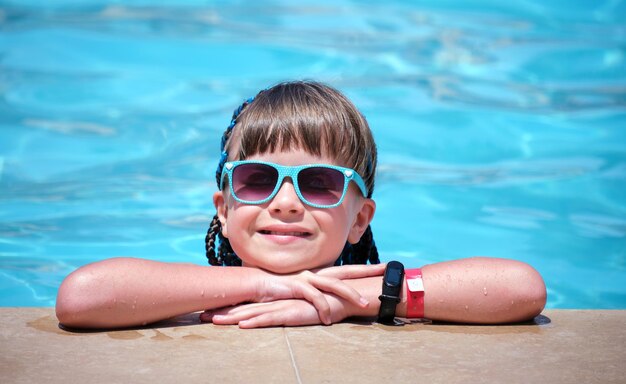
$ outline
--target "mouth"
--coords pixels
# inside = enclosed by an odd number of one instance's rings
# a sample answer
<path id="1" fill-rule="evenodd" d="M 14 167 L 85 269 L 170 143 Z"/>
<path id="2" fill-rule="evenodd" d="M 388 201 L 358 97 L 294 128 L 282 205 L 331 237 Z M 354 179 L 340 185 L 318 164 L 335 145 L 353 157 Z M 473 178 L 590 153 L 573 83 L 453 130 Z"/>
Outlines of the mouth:
<path id="1" fill-rule="evenodd" d="M 264 235 L 280 236 L 297 237 L 306 237 L 312 235 L 308 232 L 296 231 L 283 231 L 265 230 L 261 230 L 258 232 Z"/>

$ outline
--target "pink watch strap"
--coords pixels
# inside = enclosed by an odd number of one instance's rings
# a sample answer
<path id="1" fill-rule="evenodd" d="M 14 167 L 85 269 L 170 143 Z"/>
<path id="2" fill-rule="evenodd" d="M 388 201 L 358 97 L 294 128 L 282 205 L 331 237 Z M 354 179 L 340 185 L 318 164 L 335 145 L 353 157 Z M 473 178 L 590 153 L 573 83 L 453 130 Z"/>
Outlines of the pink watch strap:
<path id="1" fill-rule="evenodd" d="M 423 286 L 421 269 L 417 268 L 418 269 L 409 269 L 405 270 L 405 275 L 407 287 L 407 301 L 406 318 L 424 318 L 424 286 Z"/>

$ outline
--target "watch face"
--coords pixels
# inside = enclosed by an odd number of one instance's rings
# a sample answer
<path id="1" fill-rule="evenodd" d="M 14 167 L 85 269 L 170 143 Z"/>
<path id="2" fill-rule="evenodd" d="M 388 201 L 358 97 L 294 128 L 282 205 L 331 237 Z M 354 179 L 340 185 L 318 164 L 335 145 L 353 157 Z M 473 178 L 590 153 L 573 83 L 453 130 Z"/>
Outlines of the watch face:
<path id="1" fill-rule="evenodd" d="M 386 273 L 385 280 L 390 286 L 397 286 L 401 284 L 402 280 L 403 268 L 402 264 L 394 262 L 390 262 L 387 267 Z"/>

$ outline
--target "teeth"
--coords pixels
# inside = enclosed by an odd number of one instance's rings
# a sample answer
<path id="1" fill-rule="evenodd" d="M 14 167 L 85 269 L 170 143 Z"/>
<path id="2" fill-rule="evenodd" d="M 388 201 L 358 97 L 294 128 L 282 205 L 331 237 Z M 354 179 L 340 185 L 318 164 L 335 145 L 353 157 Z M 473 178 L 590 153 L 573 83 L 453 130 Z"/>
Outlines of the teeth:
<path id="1" fill-rule="evenodd" d="M 267 231 L 262 231 L 264 234 L 282 236 L 305 236 L 308 234 L 305 232 L 287 232 Z"/>

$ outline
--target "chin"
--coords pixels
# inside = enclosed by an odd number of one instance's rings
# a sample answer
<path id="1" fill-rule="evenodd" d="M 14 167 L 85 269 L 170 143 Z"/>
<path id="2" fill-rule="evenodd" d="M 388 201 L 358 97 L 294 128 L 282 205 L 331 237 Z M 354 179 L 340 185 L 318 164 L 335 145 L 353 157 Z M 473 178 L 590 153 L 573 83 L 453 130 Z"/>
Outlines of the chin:
<path id="1" fill-rule="evenodd" d="M 269 263 L 257 263 L 256 266 L 273 273 L 282 274 L 287 274 L 296 273 L 300 272 L 304 270 L 309 270 L 319 267 L 310 264 L 312 263 L 298 262 L 296 260 L 290 259 L 287 254 L 284 259 L 279 257 L 273 259 L 273 262 Z M 285 262 L 287 260 L 290 262 Z"/>
<path id="2" fill-rule="evenodd" d="M 268 271 L 279 274 L 288 274 L 300 272 L 306 269 L 311 269 L 309 268 L 303 267 L 295 265 L 272 265 L 270 266 L 264 266 L 260 267 Z"/>

